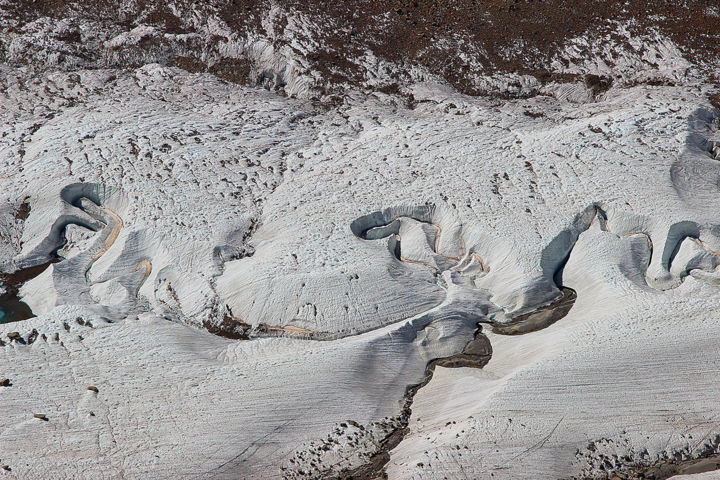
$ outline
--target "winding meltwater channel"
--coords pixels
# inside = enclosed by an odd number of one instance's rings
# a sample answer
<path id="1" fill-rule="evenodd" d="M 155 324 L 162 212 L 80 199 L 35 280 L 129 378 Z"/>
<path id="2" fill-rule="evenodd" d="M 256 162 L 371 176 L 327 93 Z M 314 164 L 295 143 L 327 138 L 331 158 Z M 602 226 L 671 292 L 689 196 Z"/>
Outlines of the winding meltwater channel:
<path id="1" fill-rule="evenodd" d="M 67 214 L 53 226 L 55 232 L 37 256 L 42 263 L 23 268 L 11 273 L 0 273 L 0 323 L 8 323 L 28 319 L 36 316 L 29 304 L 23 300 L 20 291 L 24 284 L 42 274 L 51 264 L 61 262 L 55 269 L 53 277 L 60 273 L 62 286 L 75 292 L 84 292 L 94 283 L 88 277 L 88 273 L 93 264 L 105 254 L 115 242 L 123 225 L 120 216 L 102 204 L 98 198 L 93 199 L 89 197 L 98 197 L 92 191 L 88 191 L 87 185 L 76 184 L 68 187 L 63 191 L 66 208 L 73 214 Z M 66 227 L 70 224 L 80 224 L 97 234 L 93 244 L 79 253 L 69 256 L 63 255 L 60 251 L 68 242 Z M 137 290 L 148 277 L 152 269 L 151 261 L 143 258 L 135 267 L 133 272 L 142 271 L 142 276 L 132 293 L 137 294 Z M 78 209 L 95 221 L 94 223 L 83 219 L 71 210 Z"/>

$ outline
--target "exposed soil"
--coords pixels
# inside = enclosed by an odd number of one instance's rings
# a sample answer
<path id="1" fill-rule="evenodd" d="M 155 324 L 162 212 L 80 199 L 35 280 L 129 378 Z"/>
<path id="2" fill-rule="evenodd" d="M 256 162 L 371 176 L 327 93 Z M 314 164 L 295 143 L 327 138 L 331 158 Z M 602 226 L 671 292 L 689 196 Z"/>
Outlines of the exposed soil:
<path id="1" fill-rule="evenodd" d="M 203 325 L 209 333 L 231 339 L 240 340 L 250 340 L 249 333 L 253 326 L 243 322 L 232 315 L 232 313 L 228 307 L 226 307 L 229 313 L 225 314 L 219 323 L 214 323 L 204 320 Z"/>
<path id="2" fill-rule="evenodd" d="M 266 38 L 274 47 L 289 46 L 289 37 L 313 48 L 306 52 L 297 52 L 310 69 L 322 75 L 321 86 L 326 93 L 340 92 L 344 85 L 361 85 L 371 74 L 360 59 L 369 51 L 377 58 L 392 65 L 393 74 L 373 89 L 396 92 L 398 84 L 404 84 L 413 66 L 421 66 L 431 74 L 444 78 L 462 93 L 483 94 L 474 80 L 476 74 L 512 73 L 532 75 L 543 83 L 553 80 L 584 80 L 594 92 L 608 89 L 613 79 L 564 74 L 553 61 L 571 38 L 584 37 L 602 42 L 610 39 L 637 53 L 642 53 L 642 46 L 633 46 L 617 33 L 617 25 L 624 24 L 632 35 L 659 35 L 672 40 L 690 62 L 711 67 L 720 57 L 720 8 L 716 0 L 660 0 L 653 2 L 637 0 L 552 0 L 548 1 L 512 0 L 407 1 L 397 0 L 328 2 L 319 0 L 215 0 L 204 2 L 177 0 L 161 4 L 147 1 L 107 0 L 84 2 L 77 0 L 21 0 L 2 7 L 0 31 L 21 32 L 24 25 L 40 17 L 63 18 L 78 17 L 107 25 L 108 31 L 126 31 L 138 25 L 150 25 L 165 33 L 180 34 L 195 33 L 193 19 L 219 18 L 239 37 Z M 159 36 L 133 47 L 137 52 L 122 57 L 126 63 L 145 58 L 193 71 L 209 72 L 227 80 L 242 83 L 263 83 L 263 72 L 255 78 L 251 75 L 252 65 L 243 58 L 228 58 L 215 46 L 224 39 L 206 39 L 196 45 L 185 45 L 182 54 L 175 54 Z M 83 47 L 84 38 L 78 34 L 63 34 L 62 40 L 77 47 L 91 67 L 106 67 L 106 57 Z M 285 35 L 291 17 L 299 17 L 313 27 Z M 271 3 L 278 8 L 279 14 L 269 17 Z"/>
<path id="3" fill-rule="evenodd" d="M 656 462 L 650 465 L 643 465 L 639 466 L 618 464 L 614 467 L 612 472 L 600 476 L 584 477 L 583 480 L 666 480 L 674 476 L 701 473 L 720 470 L 720 454 L 716 453 L 712 448 L 696 458 L 692 458 L 683 460 L 665 459 Z"/>
<path id="4" fill-rule="evenodd" d="M 545 328 L 566 316 L 574 304 L 577 297 L 575 290 L 565 287 L 560 287 L 563 294 L 557 301 L 531 312 L 513 318 L 511 323 L 507 325 L 497 325 L 493 327 L 493 333 L 508 335 L 518 335 L 533 332 Z"/>
<path id="5" fill-rule="evenodd" d="M 9 323 L 28 319 L 35 316 L 29 306 L 18 298 L 17 291 L 5 291 L 7 292 L 0 296 L 0 323 Z"/>
<path id="6" fill-rule="evenodd" d="M 31 211 L 31 207 L 29 202 L 29 198 L 25 198 L 21 204 L 18 208 L 14 216 L 16 220 L 24 222 L 28 218 Z"/>
<path id="7" fill-rule="evenodd" d="M 46 270 L 51 264 L 56 263 L 61 259 L 58 258 L 53 258 L 53 259 L 41 264 L 25 268 L 12 273 L 0 273 L 0 282 L 12 287 L 12 286 L 19 287 L 27 281 L 36 277 Z"/>
<path id="8" fill-rule="evenodd" d="M 57 262 L 59 259 L 54 259 L 45 263 L 19 270 L 11 274 L 6 273 L 0 274 L 0 282 L 5 291 L 0 297 L 0 323 L 9 323 L 24 320 L 35 316 L 29 306 L 20 300 L 19 295 L 19 288 L 27 281 L 38 276 L 48 268 L 53 263 Z"/>
<path id="9" fill-rule="evenodd" d="M 673 475 L 690 474 L 702 473 L 711 471 L 720 470 L 720 454 L 717 454 L 704 458 L 688 460 L 673 464 L 668 464 L 673 466 L 672 471 L 668 471 L 671 469 L 666 469 L 666 474 L 670 473 L 669 476 L 661 476 L 656 474 L 656 480 L 663 480 Z M 653 470 L 658 469 L 657 465 Z"/>
<path id="10" fill-rule="evenodd" d="M 710 102 L 715 108 L 720 109 L 720 93 L 716 93 L 709 96 L 709 100 Z"/>

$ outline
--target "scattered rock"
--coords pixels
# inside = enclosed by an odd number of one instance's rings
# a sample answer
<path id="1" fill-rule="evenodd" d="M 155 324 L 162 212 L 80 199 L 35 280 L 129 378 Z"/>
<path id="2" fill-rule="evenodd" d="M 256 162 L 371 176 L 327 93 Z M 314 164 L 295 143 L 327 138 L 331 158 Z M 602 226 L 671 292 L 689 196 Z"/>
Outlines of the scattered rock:
<path id="1" fill-rule="evenodd" d="M 0 380 L 0 387 L 8 387 L 12 385 L 12 384 L 8 378 L 4 378 Z"/>
<path id="2" fill-rule="evenodd" d="M 30 201 L 30 197 L 25 197 L 15 213 L 14 218 L 19 221 L 24 222 L 28 218 L 31 211 Z"/>
<path id="3" fill-rule="evenodd" d="M 715 108 L 720 109 L 720 93 L 710 94 L 709 99 L 710 102 Z"/>
<path id="4" fill-rule="evenodd" d="M 249 331 L 251 330 L 251 326 L 235 318 L 228 314 L 226 314 L 222 319 L 222 321 L 213 323 L 213 322 L 207 320 L 203 321 L 203 325 L 210 333 L 231 339 L 248 340 L 249 338 Z"/>
<path id="5" fill-rule="evenodd" d="M 97 387 L 93 386 L 89 386 L 88 388 L 87 386 L 87 389 L 96 393 L 100 392 L 99 391 Z"/>
<path id="6" fill-rule="evenodd" d="M 588 74 L 584 76 L 584 80 L 586 87 L 592 90 L 593 94 L 597 95 L 605 92 L 612 86 L 613 82 L 612 78 L 604 76 L 600 76 L 595 74 Z"/>
<path id="7" fill-rule="evenodd" d="M 28 337 L 27 342 L 29 344 L 31 344 L 35 342 L 39 335 L 39 331 L 38 333 L 37 329 L 33 329 Z"/>

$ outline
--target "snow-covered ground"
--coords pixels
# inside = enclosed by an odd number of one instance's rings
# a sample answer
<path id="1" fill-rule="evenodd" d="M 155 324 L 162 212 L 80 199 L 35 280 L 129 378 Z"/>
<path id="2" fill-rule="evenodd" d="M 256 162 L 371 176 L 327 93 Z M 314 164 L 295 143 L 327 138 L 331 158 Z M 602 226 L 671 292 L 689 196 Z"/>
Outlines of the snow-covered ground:
<path id="1" fill-rule="evenodd" d="M 530 85 L 539 94 L 523 99 L 464 96 L 443 83 L 417 80 L 402 94 L 350 89 L 338 103 L 307 98 L 299 75 L 293 97 L 153 63 L 136 68 L 32 72 L 24 67 L 0 65 L 0 272 L 19 272 L 55 259 L 43 272 L 20 285 L 18 295 L 38 317 L 0 325 L 0 395 L 0 475 L 25 478 L 336 478 L 345 470 L 363 479 L 373 462 L 392 479 L 495 478 L 499 479 L 626 478 L 645 468 L 720 453 L 719 369 L 720 281 L 720 111 L 707 101 L 711 90 L 671 43 L 659 38 L 651 56 L 675 85 L 631 85 L 635 59 L 596 73 L 628 77 L 626 84 L 599 91 L 582 81 Z M 493 354 L 484 368 L 436 366 L 429 383 L 428 362 L 467 353 L 480 322 Z M 535 312 L 569 298 L 563 286 L 578 295 L 567 315 L 549 325 Z M 154 33 L 134 30 L 108 39 L 104 48 L 117 49 Z M 538 321 L 522 335 L 506 335 L 521 317 Z M 578 40 L 568 72 L 582 63 Z M 482 80 L 507 85 L 499 75 Z M 16 54 L 25 37 L 15 36 Z"/>

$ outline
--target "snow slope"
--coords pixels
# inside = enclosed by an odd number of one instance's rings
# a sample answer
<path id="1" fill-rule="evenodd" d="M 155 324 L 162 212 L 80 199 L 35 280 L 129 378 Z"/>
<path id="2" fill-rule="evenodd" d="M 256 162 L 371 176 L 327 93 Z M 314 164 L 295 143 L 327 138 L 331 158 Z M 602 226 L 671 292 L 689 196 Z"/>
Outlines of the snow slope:
<path id="1" fill-rule="evenodd" d="M 57 253 L 61 260 L 24 285 L 19 293 L 39 317 L 1 326 L 0 371 L 13 385 L 1 388 L 0 459 L 19 478 L 307 478 L 362 466 L 380 449 L 387 434 L 404 426 L 406 390 L 424 381 L 428 361 L 461 353 L 481 321 L 492 346 L 492 360 L 482 369 L 436 369 L 433 379 L 415 395 L 408 432 L 389 458 L 389 478 L 541 478 L 600 477 L 678 455 L 695 456 L 718 446 L 717 324 L 720 168 L 712 148 L 719 139 L 718 111 L 708 103 L 705 85 L 617 87 L 593 97 L 582 83 L 547 86 L 544 95 L 514 100 L 464 96 L 436 83 L 416 83 L 412 88 L 414 103 L 384 93 L 349 94 L 341 104 L 331 107 L 219 81 L 216 77 L 152 64 L 129 70 L 82 70 L 31 77 L 19 69 L 2 69 L 0 160 L 4 272 L 44 263 Z M 559 299 L 561 285 L 575 289 L 578 297 L 568 315 L 547 328 L 512 337 L 491 332 Z M 25 201 L 31 208 L 26 221 L 12 217 Z M 584 103 L 568 97 L 568 87 L 587 92 Z M 601 454 L 621 458 L 608 467 Z"/>

